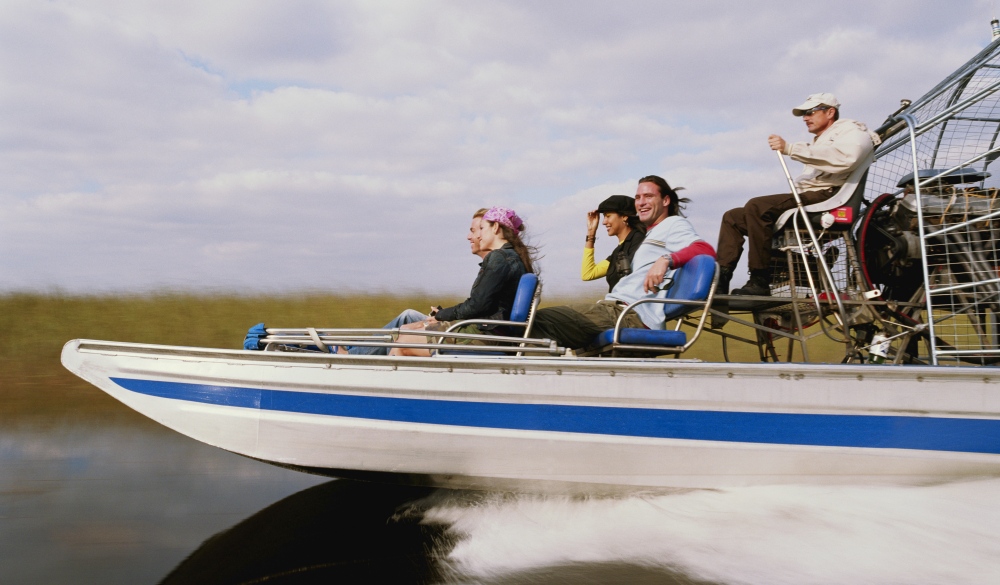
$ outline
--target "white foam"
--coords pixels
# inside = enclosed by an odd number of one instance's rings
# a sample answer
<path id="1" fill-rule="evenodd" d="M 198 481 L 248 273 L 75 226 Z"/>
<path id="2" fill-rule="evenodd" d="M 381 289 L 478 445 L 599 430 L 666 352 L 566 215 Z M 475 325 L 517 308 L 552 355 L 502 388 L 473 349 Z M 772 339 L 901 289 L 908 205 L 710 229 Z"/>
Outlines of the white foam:
<path id="1" fill-rule="evenodd" d="M 574 563 L 621 562 L 674 569 L 693 577 L 734 584 L 764 584 L 859 583 L 878 584 L 1000 583 L 1000 479 L 920 487 L 831 487 L 797 486 L 744 488 L 721 491 L 697 491 L 673 495 L 611 499 L 576 499 L 555 497 L 491 495 L 476 501 L 443 498 L 427 511 L 426 520 L 447 523 L 459 540 L 447 560 L 459 574 L 472 578 L 494 578 L 510 573 Z"/>

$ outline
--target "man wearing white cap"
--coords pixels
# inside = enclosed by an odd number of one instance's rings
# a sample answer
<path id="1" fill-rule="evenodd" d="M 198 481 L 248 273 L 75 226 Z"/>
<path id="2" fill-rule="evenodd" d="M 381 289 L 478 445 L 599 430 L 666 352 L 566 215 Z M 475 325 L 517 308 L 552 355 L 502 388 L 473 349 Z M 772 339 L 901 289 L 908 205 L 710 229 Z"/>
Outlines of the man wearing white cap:
<path id="1" fill-rule="evenodd" d="M 818 93 L 809 96 L 805 102 L 792 110 L 793 115 L 802 117 L 808 131 L 815 136 L 811 142 L 788 143 L 778 135 L 768 136 L 769 147 L 805 164 L 802 174 L 795 178 L 795 185 L 804 206 L 818 203 L 832 197 L 855 168 L 869 155 L 881 140 L 861 122 L 840 118 L 840 103 L 831 93 Z M 747 285 L 732 292 L 737 295 L 770 295 L 770 279 L 771 243 L 774 223 L 783 211 L 796 207 L 794 196 L 790 193 L 751 198 L 745 206 L 727 211 L 723 216 L 717 250 L 720 270 L 719 293 L 724 295 L 743 251 L 744 237 L 749 240 L 748 263 L 750 271 L 750 279 Z"/>

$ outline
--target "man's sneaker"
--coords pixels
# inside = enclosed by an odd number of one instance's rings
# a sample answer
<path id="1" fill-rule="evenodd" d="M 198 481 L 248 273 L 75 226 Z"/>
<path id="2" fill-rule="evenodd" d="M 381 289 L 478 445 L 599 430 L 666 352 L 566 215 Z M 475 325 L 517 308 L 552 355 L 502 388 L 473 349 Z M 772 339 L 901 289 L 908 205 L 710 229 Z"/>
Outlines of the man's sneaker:
<path id="1" fill-rule="evenodd" d="M 747 284 L 732 291 L 732 295 L 747 296 L 770 296 L 770 279 L 766 276 L 756 274 L 752 274 Z"/>

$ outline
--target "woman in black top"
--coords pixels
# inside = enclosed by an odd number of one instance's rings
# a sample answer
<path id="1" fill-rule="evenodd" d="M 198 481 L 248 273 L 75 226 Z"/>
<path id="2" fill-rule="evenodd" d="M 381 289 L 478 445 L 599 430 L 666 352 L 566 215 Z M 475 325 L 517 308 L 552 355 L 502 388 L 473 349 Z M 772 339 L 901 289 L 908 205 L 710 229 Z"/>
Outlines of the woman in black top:
<path id="1" fill-rule="evenodd" d="M 623 195 L 613 195 L 600 204 L 596 210 L 588 212 L 588 229 L 581 269 L 582 280 L 588 281 L 606 276 L 610 292 L 621 278 L 631 273 L 631 264 L 633 256 L 645 237 L 645 226 L 638 220 L 633 198 Z M 603 223 L 609 236 L 617 237 L 619 242 L 609 257 L 595 264 L 594 249 L 599 216 L 604 215 Z"/>
<path id="2" fill-rule="evenodd" d="M 522 241 L 520 235 L 524 230 L 523 223 L 513 210 L 501 207 L 493 207 L 484 214 L 480 225 L 479 246 L 481 250 L 491 250 L 484 258 L 468 299 L 452 307 L 435 309 L 427 320 L 402 327 L 400 329 L 426 329 L 442 331 L 448 328 L 449 322 L 476 318 L 508 320 L 521 276 L 528 272 L 535 272 L 530 250 Z M 430 350 L 415 348 L 393 348 L 389 355 L 430 356 Z M 426 336 L 401 335 L 397 341 L 404 343 L 421 343 L 426 341 Z M 468 325 L 457 330 L 463 333 L 486 333 L 478 325 Z"/>

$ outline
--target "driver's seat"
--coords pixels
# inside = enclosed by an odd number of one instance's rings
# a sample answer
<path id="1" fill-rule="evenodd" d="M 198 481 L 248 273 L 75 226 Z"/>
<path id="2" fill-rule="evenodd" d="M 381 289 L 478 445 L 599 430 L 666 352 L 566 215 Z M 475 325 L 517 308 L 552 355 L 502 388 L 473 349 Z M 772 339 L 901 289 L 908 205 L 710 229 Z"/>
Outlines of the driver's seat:
<path id="1" fill-rule="evenodd" d="M 832 224 L 825 228 L 829 231 L 841 231 L 849 229 L 859 215 L 861 205 L 864 200 L 864 188 L 869 167 L 874 160 L 874 151 L 849 175 L 847 180 L 833 196 L 821 202 L 805 206 L 805 210 L 814 227 L 818 229 L 824 229 L 822 225 L 823 216 L 828 212 L 832 217 Z M 773 232 L 777 235 L 797 211 L 797 207 L 782 213 L 776 222 Z"/>

